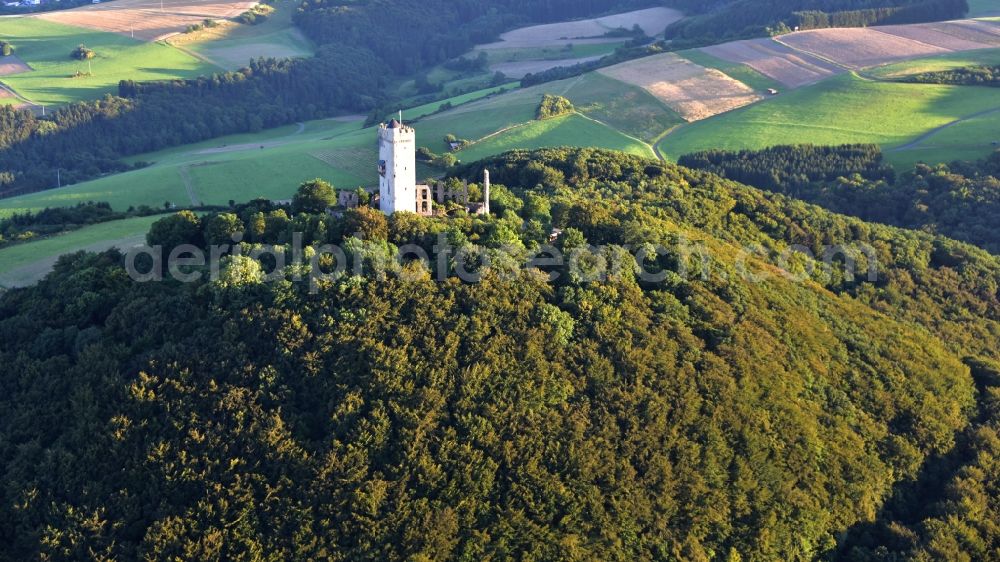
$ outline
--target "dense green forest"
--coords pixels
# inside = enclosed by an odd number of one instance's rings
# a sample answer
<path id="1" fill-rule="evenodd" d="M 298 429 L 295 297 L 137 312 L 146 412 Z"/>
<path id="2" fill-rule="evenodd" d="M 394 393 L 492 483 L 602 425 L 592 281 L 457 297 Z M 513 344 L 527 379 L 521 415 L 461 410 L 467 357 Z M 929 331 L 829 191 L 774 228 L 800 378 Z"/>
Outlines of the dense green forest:
<path id="1" fill-rule="evenodd" d="M 895 169 L 884 162 L 881 150 L 877 145 L 867 144 L 854 145 L 826 146 L 807 145 L 775 146 L 760 150 L 727 151 L 721 150 L 711 150 L 685 155 L 677 160 L 681 166 L 705 170 L 739 182 L 774 191 L 780 191 L 798 196 L 798 191 L 820 181 L 858 175 L 867 180 L 895 182 Z"/>
<path id="2" fill-rule="evenodd" d="M 921 73 L 901 78 L 901 81 L 917 83 L 964 85 L 1000 87 L 1000 66 L 971 66 L 936 72 Z"/>
<path id="3" fill-rule="evenodd" d="M 0 559 L 630 560 L 901 559 L 983 560 L 997 557 L 996 361 L 1000 356 L 999 262 L 985 251 L 943 238 L 864 222 L 702 172 L 613 152 L 555 149 L 513 153 L 458 169 L 469 180 L 491 169 L 493 217 L 384 215 L 363 206 L 338 217 L 321 212 L 323 185 L 307 184 L 290 208 L 259 201 L 200 217 L 187 211 L 160 221 L 150 230 L 150 242 L 168 247 L 245 240 L 214 281 L 139 283 L 129 280 L 118 252 L 66 256 L 38 286 L 0 294 Z M 287 244 L 298 231 L 310 247 L 335 242 L 367 266 L 366 273 L 322 281 L 313 292 L 307 283 L 263 279 L 279 254 L 250 257 L 263 244 Z M 377 269 L 393 248 L 413 243 L 430 252 L 441 234 L 452 244 L 493 258 L 477 284 L 457 280 L 455 259 Z M 510 261 L 547 241 L 552 228 L 563 229 L 555 245 L 601 276 L 589 279 L 561 266 L 523 272 Z M 870 248 L 857 255 L 860 273 L 877 261 L 877 276 L 849 275 L 838 260 L 829 269 L 806 255 L 837 244 Z M 945 491 L 918 503 L 923 520 L 895 522 L 886 508 L 913 488 Z M 637 276 L 627 248 L 651 244 L 667 249 L 646 264 L 664 276 L 657 283 Z"/>
<path id="4" fill-rule="evenodd" d="M 684 10 L 696 16 L 672 24 L 667 30 L 667 37 L 678 41 L 705 44 L 729 39 L 742 38 L 790 31 L 796 28 L 805 29 L 831 27 L 860 27 L 874 25 L 913 23 L 960 18 L 970 11 L 967 0 L 716 0 L 707 2 L 700 0 L 669 0 L 668 4 Z"/>
<path id="5" fill-rule="evenodd" d="M 935 165 L 919 164 L 895 178 L 891 170 L 883 167 L 881 154 L 877 147 L 848 145 L 841 147 L 781 146 L 759 151 L 709 151 L 685 156 L 678 160 L 681 164 L 718 173 L 735 180 L 817 204 L 836 212 L 856 216 L 866 220 L 936 233 L 975 244 L 994 253 L 1000 253 L 1000 235 L 995 228 L 1000 214 L 1000 151 L 980 162 L 957 162 Z"/>

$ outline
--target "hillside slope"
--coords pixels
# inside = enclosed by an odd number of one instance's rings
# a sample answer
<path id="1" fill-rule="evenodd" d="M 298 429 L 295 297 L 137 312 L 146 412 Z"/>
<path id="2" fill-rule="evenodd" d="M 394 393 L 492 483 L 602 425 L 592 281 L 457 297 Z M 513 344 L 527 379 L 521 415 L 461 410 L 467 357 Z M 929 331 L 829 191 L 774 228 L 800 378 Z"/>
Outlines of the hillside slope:
<path id="1" fill-rule="evenodd" d="M 217 282 L 139 284 L 127 279 L 118 253 L 72 256 L 38 286 L 0 297 L 0 422 L 0 545 L 0 559 L 51 557 L 246 559 L 258 557 L 347 560 L 534 559 L 687 560 L 810 558 L 832 553 L 843 530 L 875 518 L 896 485 L 919 477 L 922 465 L 949 451 L 974 414 L 975 391 L 965 357 L 997 354 L 997 261 L 986 253 L 942 239 L 863 223 L 710 176 L 619 153 L 585 150 L 514 152 L 485 163 L 495 174 L 492 217 L 435 219 L 353 212 L 344 218 L 296 215 L 259 204 L 237 208 L 233 217 L 171 218 L 193 242 L 222 224 L 245 224 L 252 243 L 280 242 L 302 229 L 307 244 L 340 243 L 371 267 L 389 245 L 433 246 L 439 232 L 458 245 L 477 243 L 496 258 L 479 283 L 439 282 L 411 263 L 405 276 L 373 272 L 323 283 L 314 295 L 300 282 L 260 283 L 252 258 L 232 259 Z M 656 261 L 667 277 L 658 283 L 637 279 L 629 266 L 592 283 L 565 269 L 553 284 L 531 272 L 505 274 L 499 248 L 523 249 L 545 241 L 551 225 L 565 229 L 557 245 L 570 252 L 586 242 L 606 247 L 577 253 L 586 265 L 623 254 L 625 245 L 659 243 L 670 249 Z M 880 266 L 877 281 L 816 270 L 811 281 L 782 273 L 766 251 L 743 252 L 750 243 L 771 249 L 869 243 Z M 698 273 L 682 239 L 700 249 L 709 269 Z M 785 268 L 801 275 L 812 260 L 790 254 Z M 361 229 L 369 242 L 342 237 Z"/>

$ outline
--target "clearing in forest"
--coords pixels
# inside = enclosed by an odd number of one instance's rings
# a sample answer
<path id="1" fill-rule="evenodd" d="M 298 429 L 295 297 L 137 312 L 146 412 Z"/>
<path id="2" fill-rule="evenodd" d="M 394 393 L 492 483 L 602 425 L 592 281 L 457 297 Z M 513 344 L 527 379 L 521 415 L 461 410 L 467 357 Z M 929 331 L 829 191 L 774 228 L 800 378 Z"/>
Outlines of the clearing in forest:
<path id="1" fill-rule="evenodd" d="M 512 30 L 501 35 L 501 41 L 477 47 L 484 49 L 533 48 L 559 46 L 570 44 L 580 44 L 610 42 L 621 42 L 621 37 L 606 37 L 607 32 L 620 28 L 630 29 L 635 25 L 639 25 L 647 35 L 654 36 L 662 34 L 668 25 L 683 18 L 680 12 L 666 8 L 652 8 L 620 14 L 591 19 L 533 26 Z"/>
<path id="2" fill-rule="evenodd" d="M 600 74 L 643 88 L 676 112 L 687 121 L 697 121 L 753 103 L 762 98 L 753 89 L 717 70 L 705 68 L 672 53 L 665 53 L 619 64 L 599 70 Z"/>

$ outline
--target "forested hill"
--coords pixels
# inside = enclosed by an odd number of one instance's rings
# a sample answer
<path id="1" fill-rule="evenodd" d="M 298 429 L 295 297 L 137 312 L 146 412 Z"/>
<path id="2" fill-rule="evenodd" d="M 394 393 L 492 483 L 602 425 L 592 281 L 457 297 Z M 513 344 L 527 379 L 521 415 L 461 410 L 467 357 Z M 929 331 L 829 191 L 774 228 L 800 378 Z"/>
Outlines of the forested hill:
<path id="1" fill-rule="evenodd" d="M 707 2 L 700 0 L 668 0 L 666 4 L 683 10 L 695 16 L 673 24 L 667 31 L 668 37 L 702 43 L 802 29 L 833 27 L 858 27 L 955 19 L 965 16 L 969 12 L 968 0 L 718 0 Z"/>
<path id="2" fill-rule="evenodd" d="M 556 149 L 512 153 L 485 163 L 495 175 L 491 217 L 422 218 L 403 214 L 389 219 L 366 207 L 335 218 L 297 200 L 289 209 L 258 202 L 200 218 L 185 212 L 156 223 L 149 242 L 167 245 L 216 242 L 243 231 L 246 244 L 287 243 L 293 231 L 305 233 L 305 244 L 339 243 L 371 268 L 390 247 L 414 243 L 431 250 L 441 233 L 455 246 L 477 246 L 496 258 L 479 283 L 439 280 L 413 263 L 398 274 L 353 276 L 322 283 L 313 295 L 305 282 L 261 282 L 262 264 L 247 254 L 229 258 L 218 281 L 135 283 L 125 275 L 119 253 L 71 255 L 40 285 L 0 296 L 0 559 L 399 560 L 757 560 L 843 558 L 989 559 L 997 553 L 995 488 L 1000 474 L 988 455 L 999 449 L 994 425 L 1000 309 L 996 294 L 1000 263 L 987 253 L 945 239 L 861 222 L 705 174 L 617 153 Z M 605 258 L 623 257 L 626 245 L 661 244 L 669 249 L 652 268 L 666 272 L 663 282 L 642 281 L 626 266 L 595 282 L 557 267 L 558 280 L 506 268 L 497 249 L 523 250 L 547 241 L 552 226 L 564 229 L 556 244 L 594 273 Z M 788 254 L 783 275 L 767 250 L 869 244 L 880 266 L 877 280 L 825 270 L 806 257 Z M 880 509 L 894 492 L 917 483 L 950 496 L 901 496 L 899 522 Z M 950 470 L 932 470 L 943 457 L 956 461 Z M 681 239 L 705 250 L 695 258 Z M 791 279 L 815 266 L 812 280 Z M 958 454 L 974 443 L 979 455 Z M 480 164 L 462 172 L 479 178 Z M 447 274 L 455 264 L 434 261 Z"/>

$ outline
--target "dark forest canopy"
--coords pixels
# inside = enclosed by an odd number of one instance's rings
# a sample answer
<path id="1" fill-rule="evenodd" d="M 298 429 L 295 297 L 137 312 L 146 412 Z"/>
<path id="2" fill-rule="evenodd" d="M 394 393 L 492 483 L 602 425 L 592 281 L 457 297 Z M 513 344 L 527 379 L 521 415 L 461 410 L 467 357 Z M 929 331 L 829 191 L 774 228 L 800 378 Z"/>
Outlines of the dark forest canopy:
<path id="1" fill-rule="evenodd" d="M 677 162 L 682 166 L 708 171 L 739 182 L 761 188 L 795 195 L 798 189 L 806 187 L 815 182 L 859 175 L 865 179 L 875 181 L 884 180 L 891 184 L 895 179 L 895 170 L 884 162 L 881 149 L 875 144 L 852 144 L 835 146 L 797 145 L 775 146 L 760 150 L 725 151 L 721 150 L 710 150 L 682 156 Z"/>
<path id="2" fill-rule="evenodd" d="M 891 168 L 884 167 L 878 147 L 865 145 L 848 145 L 839 147 L 781 146 L 758 151 L 710 151 L 683 156 L 680 164 L 721 174 L 731 179 L 814 203 L 836 212 L 855 216 L 867 220 L 936 233 L 975 244 L 994 253 L 1000 253 L 1000 235 L 996 228 L 1000 215 L 1000 151 L 977 163 L 961 162 L 935 165 L 919 164 L 896 177 Z"/>
<path id="3" fill-rule="evenodd" d="M 716 0 L 712 1 L 692 0 L 669 0 L 667 4 L 684 10 L 696 16 L 673 24 L 667 30 L 668 38 L 697 43 L 709 43 L 729 39 L 789 31 L 798 28 L 853 27 L 924 22 L 960 18 L 969 12 L 968 0 Z"/>
<path id="4" fill-rule="evenodd" d="M 414 560 L 484 559 L 719 560 L 841 558 L 989 559 L 998 553 L 996 490 L 996 365 L 1000 348 L 999 262 L 986 252 L 942 238 L 864 222 L 698 172 L 610 151 L 555 149 L 509 154 L 459 170 L 471 179 L 493 170 L 492 217 L 425 218 L 360 209 L 340 218 L 256 202 L 202 217 L 187 213 L 156 223 L 151 241 L 204 244 L 243 229 L 248 244 L 286 243 L 292 231 L 304 232 L 306 244 L 337 243 L 370 258 L 397 244 L 433 245 L 441 233 L 455 244 L 528 249 L 547 240 L 551 227 L 564 229 L 557 244 L 566 250 L 599 243 L 605 256 L 620 255 L 626 245 L 693 240 L 707 249 L 709 275 L 682 275 L 690 255 L 670 250 L 655 263 L 669 272 L 664 283 L 645 283 L 625 268 L 601 282 L 566 276 L 548 284 L 538 274 L 485 272 L 482 283 L 438 282 L 412 264 L 407 275 L 345 277 L 311 294 L 303 283 L 260 283 L 261 264 L 249 257 L 230 258 L 218 282 L 132 283 L 117 252 L 68 256 L 36 287 L 0 294 L 0 521 L 0 559 L 247 559 Z M 766 265 L 775 254 L 755 254 L 749 265 L 776 274 L 756 283 L 739 273 L 741 248 L 870 244 L 880 267 L 877 281 L 815 269 L 812 282 L 795 282 Z M 888 520 L 881 506 L 909 485 L 933 491 L 896 508 L 907 520 Z M 790 271 L 807 272 L 810 259 L 786 261 Z M 948 456 L 948 470 L 926 470 Z M 365 231 L 365 241 L 344 236 Z"/>

